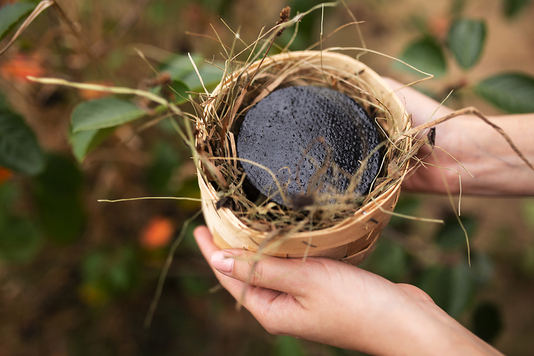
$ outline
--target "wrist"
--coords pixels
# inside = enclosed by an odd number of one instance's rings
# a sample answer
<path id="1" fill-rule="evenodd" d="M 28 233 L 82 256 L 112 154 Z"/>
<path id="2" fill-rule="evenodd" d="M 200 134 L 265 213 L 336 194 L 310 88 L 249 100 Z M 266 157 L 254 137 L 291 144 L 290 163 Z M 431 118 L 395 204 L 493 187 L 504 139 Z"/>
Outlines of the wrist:
<path id="1" fill-rule="evenodd" d="M 436 145 L 440 145 L 447 153 L 436 153 L 440 159 L 445 161 L 444 166 L 451 169 L 448 175 L 450 184 L 459 188 L 458 172 L 461 178 L 461 190 L 467 194 L 484 195 L 517 195 L 534 194 L 534 172 L 518 155 L 503 136 L 493 127 L 476 116 L 466 115 L 454 119 L 444 124 L 441 139 L 436 136 Z M 487 117 L 490 121 L 504 131 L 526 158 L 532 162 L 534 156 L 534 148 L 527 138 L 534 137 L 533 115 L 514 115 L 506 116 Z M 454 159 L 446 157 L 448 152 Z"/>
<path id="2" fill-rule="evenodd" d="M 418 305 L 417 311 L 413 311 L 413 320 L 409 323 L 403 323 L 411 326 L 406 330 L 407 334 L 404 338 L 406 344 L 408 345 L 406 349 L 408 355 L 434 355 L 438 356 L 445 355 L 467 355 L 471 356 L 494 355 L 502 355 L 501 353 L 480 339 L 447 314 L 435 304 L 426 303 L 423 305 Z M 395 353 L 386 353 L 383 355 L 390 355 Z"/>

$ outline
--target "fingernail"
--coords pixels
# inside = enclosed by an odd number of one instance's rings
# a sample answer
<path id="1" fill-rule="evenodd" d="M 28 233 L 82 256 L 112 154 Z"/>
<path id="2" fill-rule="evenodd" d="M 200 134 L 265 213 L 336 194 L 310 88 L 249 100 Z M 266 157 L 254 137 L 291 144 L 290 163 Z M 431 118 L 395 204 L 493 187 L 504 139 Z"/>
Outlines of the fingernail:
<path id="1" fill-rule="evenodd" d="M 231 254 L 227 252 L 223 251 L 217 251 L 212 254 L 211 261 L 211 265 L 216 269 L 222 273 L 231 273 L 233 269 L 234 263 L 234 259 L 233 259 Z"/>

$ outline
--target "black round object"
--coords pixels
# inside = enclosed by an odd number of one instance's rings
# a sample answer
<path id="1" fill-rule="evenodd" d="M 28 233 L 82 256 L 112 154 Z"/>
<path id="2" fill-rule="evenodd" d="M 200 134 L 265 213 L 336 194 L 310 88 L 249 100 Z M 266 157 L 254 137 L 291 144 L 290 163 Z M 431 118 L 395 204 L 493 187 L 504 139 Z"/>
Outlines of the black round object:
<path id="1" fill-rule="evenodd" d="M 255 105 L 247 112 L 239 129 L 237 140 L 237 154 L 239 158 L 255 162 L 270 169 L 284 189 L 284 193 L 290 198 L 309 194 L 313 191 L 331 192 L 333 187 L 338 194 L 345 192 L 363 160 L 370 155 L 380 140 L 378 129 L 364 109 L 348 96 L 340 92 L 323 87 L 313 86 L 293 86 L 274 91 Z M 279 204 L 285 204 L 271 175 L 259 166 L 240 161 L 249 182 L 253 187 Z M 381 156 L 380 150 L 376 150 L 369 158 L 365 169 L 356 190 L 360 195 L 366 194 L 379 171 Z M 254 192 L 249 189 L 246 193 L 254 197 Z"/>

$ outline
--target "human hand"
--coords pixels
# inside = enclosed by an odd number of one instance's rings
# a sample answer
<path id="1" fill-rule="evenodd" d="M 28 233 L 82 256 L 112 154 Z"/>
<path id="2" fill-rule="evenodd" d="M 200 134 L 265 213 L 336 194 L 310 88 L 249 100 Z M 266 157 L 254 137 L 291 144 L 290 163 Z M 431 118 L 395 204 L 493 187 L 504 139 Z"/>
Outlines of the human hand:
<path id="1" fill-rule="evenodd" d="M 219 251 L 207 227 L 199 227 L 193 232 L 205 259 L 209 261 L 219 281 L 259 322 L 269 333 L 289 335 L 348 349 L 357 350 L 376 355 L 498 355 L 499 353 L 472 334 L 439 308 L 426 293 L 416 287 L 405 284 L 396 284 L 364 270 L 341 262 L 323 258 L 289 259 L 266 257 L 260 260 L 251 274 L 253 253 L 240 250 L 229 250 Z"/>
<path id="2" fill-rule="evenodd" d="M 423 160 L 427 165 L 418 169 L 413 173 L 408 175 L 403 184 L 403 189 L 414 191 L 438 193 L 447 193 L 447 188 L 443 181 L 445 178 L 446 183 L 453 193 L 458 193 L 460 189 L 458 175 L 456 161 L 449 155 L 440 150 L 436 151 L 432 156 L 432 148 L 425 144 L 418 152 L 417 158 Z M 422 125 L 429 121 L 445 116 L 453 112 L 453 110 L 446 107 L 415 89 L 408 87 L 390 78 L 383 78 L 395 91 L 402 103 L 405 105 L 407 113 L 411 115 L 413 127 Z M 451 123 L 445 123 L 436 128 L 436 138 L 440 144 L 444 142 L 453 145 L 459 144 L 456 139 L 453 128 L 449 127 Z M 448 167 L 451 169 L 442 169 L 437 167 Z M 422 132 L 420 134 L 427 134 L 429 130 Z"/>
<path id="3" fill-rule="evenodd" d="M 449 191 L 454 194 L 461 193 L 480 195 L 534 195 L 534 170 L 528 167 L 510 147 L 503 137 L 489 125 L 474 115 L 463 115 L 443 123 L 436 125 L 435 148 L 433 149 L 428 146 L 421 148 L 417 156 L 426 164 L 409 175 L 403 183 L 403 189 L 422 192 L 443 193 Z M 453 110 L 443 105 L 412 88 L 407 87 L 391 78 L 384 78 L 405 105 L 407 113 L 412 115 L 413 127 L 418 126 L 453 113 Z M 534 146 L 531 139 L 534 135 L 534 114 L 524 114 L 520 115 L 511 115 L 489 116 L 487 118 L 506 132 L 526 158 L 532 163 L 534 162 Z M 420 133 L 425 135 L 428 130 Z"/>

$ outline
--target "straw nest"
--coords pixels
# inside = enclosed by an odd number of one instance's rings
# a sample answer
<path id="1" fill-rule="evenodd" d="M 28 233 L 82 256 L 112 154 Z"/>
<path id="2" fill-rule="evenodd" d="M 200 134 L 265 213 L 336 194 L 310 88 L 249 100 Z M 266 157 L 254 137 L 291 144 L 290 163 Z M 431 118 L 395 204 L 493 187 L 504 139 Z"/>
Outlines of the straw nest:
<path id="1" fill-rule="evenodd" d="M 230 74 L 224 77 L 216 89 L 202 102 L 202 113 L 198 115 L 196 129 L 196 150 L 198 154 L 198 177 L 202 198 L 202 205 L 206 222 L 214 237 L 215 242 L 222 248 L 241 248 L 265 254 L 283 257 L 323 256 L 358 264 L 371 252 L 382 229 L 388 222 L 399 196 L 401 184 L 408 171 L 410 159 L 417 151 L 419 144 L 410 136 L 405 134 L 411 127 L 411 122 L 401 102 L 379 75 L 358 60 L 343 54 L 324 50 L 317 51 L 287 52 L 267 57 L 252 63 L 243 63 Z M 245 177 L 236 153 L 235 135 L 239 121 L 252 106 L 274 90 L 295 85 L 311 85 L 327 87 L 343 93 L 352 98 L 368 112 L 383 135 L 382 148 L 385 152 L 380 172 L 367 196 L 358 196 L 352 189 L 336 194 L 318 192 L 299 201 L 289 201 L 292 210 L 267 201 L 257 204 L 246 197 L 242 187 Z M 351 179 L 357 183 L 366 161 Z M 285 182 L 275 182 L 282 189 Z"/>

